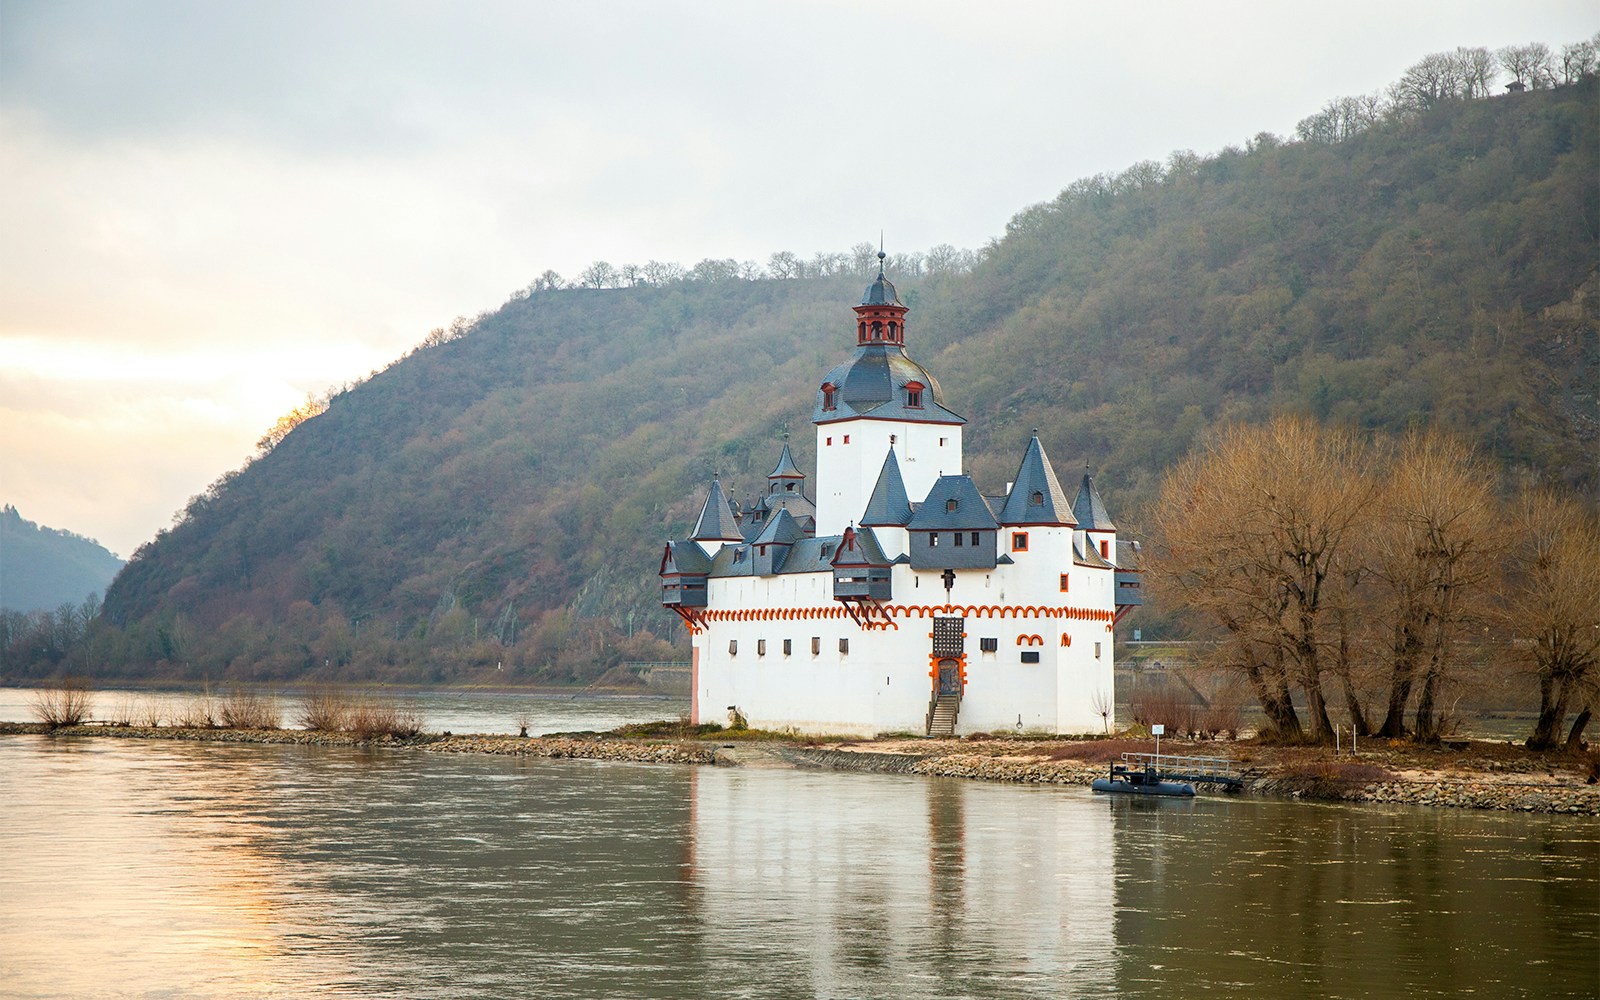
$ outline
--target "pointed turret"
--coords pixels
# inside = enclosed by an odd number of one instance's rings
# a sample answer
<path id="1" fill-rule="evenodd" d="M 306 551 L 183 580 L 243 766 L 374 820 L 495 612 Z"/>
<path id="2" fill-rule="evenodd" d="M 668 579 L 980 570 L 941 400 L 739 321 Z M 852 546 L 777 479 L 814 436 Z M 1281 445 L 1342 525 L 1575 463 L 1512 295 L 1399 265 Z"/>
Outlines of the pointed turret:
<path id="1" fill-rule="evenodd" d="M 743 537 L 730 500 L 722 488 L 719 480 L 713 479 L 710 491 L 690 538 L 699 542 L 743 542 Z"/>
<path id="2" fill-rule="evenodd" d="M 905 526 L 911 519 L 913 513 L 895 452 L 892 448 L 888 451 L 874 488 L 859 522 L 862 526 Z"/>
<path id="3" fill-rule="evenodd" d="M 1117 531 L 1116 525 L 1112 522 L 1100 497 L 1095 488 L 1089 471 L 1086 467 L 1077 496 L 1073 504 L 1073 513 L 1078 523 L 1078 527 L 1087 531 Z"/>
<path id="4" fill-rule="evenodd" d="M 798 468 L 792 457 L 786 435 L 781 454 L 776 467 L 768 476 L 769 484 L 768 493 L 789 492 L 802 492 L 805 475 Z"/>
<path id="5" fill-rule="evenodd" d="M 1038 525 L 1071 526 L 1077 524 L 1073 511 L 1057 478 L 1035 430 L 998 519 L 1000 523 L 1008 525 Z"/>

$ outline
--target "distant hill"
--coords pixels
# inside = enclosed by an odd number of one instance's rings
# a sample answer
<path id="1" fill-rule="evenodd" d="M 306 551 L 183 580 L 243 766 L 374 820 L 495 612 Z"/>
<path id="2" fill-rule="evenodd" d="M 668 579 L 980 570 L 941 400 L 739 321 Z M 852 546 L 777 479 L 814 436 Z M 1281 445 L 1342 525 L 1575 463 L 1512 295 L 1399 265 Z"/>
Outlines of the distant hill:
<path id="1" fill-rule="evenodd" d="M 1436 423 L 1472 438 L 1514 475 L 1552 479 L 1596 497 L 1596 374 L 1600 369 L 1600 204 L 1594 78 L 1556 89 L 1442 104 L 1424 115 L 1381 122 L 1339 143 L 1258 139 L 1204 158 L 1189 153 L 1074 183 L 1056 200 L 1021 211 L 970 273 L 893 277 L 911 308 L 908 350 L 942 379 L 949 406 L 969 417 L 968 469 L 989 492 L 1002 488 L 1034 426 L 1063 474 L 1088 462 L 1117 523 L 1132 532 L 1163 471 L 1210 425 L 1290 409 L 1376 429 Z M 809 416 L 817 380 L 852 348 L 853 306 L 870 277 L 743 280 L 732 275 L 646 287 L 535 291 L 483 316 L 458 338 L 440 338 L 333 400 L 264 455 L 193 500 L 176 525 L 139 550 L 108 591 L 99 670 L 235 677 L 334 677 L 434 681 L 490 673 L 507 680 L 587 681 L 621 661 L 671 659 L 682 628 L 657 605 L 656 568 L 662 541 L 688 527 L 714 471 L 742 498 L 772 466 L 786 426 L 802 469 L 814 469 Z"/>
<path id="2" fill-rule="evenodd" d="M 15 507 L 6 504 L 0 511 L 0 608 L 20 612 L 57 609 L 64 604 L 79 605 L 92 595 L 96 602 L 125 562 L 93 540 L 67 531 L 44 527 L 24 519 Z"/>

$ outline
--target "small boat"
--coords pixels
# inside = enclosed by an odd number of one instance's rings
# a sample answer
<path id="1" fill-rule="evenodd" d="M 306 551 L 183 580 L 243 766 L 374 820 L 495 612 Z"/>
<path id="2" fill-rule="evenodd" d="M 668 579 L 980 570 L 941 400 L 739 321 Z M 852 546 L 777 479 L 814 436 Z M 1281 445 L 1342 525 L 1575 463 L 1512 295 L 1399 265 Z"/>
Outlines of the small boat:
<path id="1" fill-rule="evenodd" d="M 1091 785 L 1093 791 L 1102 793 L 1184 797 L 1194 797 L 1196 793 L 1192 783 L 1163 780 L 1152 764 L 1140 769 L 1114 763 L 1110 768 L 1109 777 L 1095 779 Z"/>

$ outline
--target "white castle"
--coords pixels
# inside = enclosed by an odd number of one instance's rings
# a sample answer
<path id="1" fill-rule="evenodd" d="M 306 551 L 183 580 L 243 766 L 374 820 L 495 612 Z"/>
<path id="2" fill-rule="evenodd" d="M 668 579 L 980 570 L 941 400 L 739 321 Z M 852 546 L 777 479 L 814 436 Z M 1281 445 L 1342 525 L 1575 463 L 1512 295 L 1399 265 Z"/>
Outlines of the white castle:
<path id="1" fill-rule="evenodd" d="M 1141 600 L 1133 544 L 1122 543 L 1086 471 L 1075 500 L 1069 502 L 1035 433 L 1005 494 L 986 497 L 962 471 L 964 418 L 947 408 L 938 381 L 906 354 L 906 308 L 885 275 L 881 269 L 857 308 L 855 354 L 824 377 L 816 396 L 817 498 L 810 498 L 786 442 L 762 497 L 740 511 L 715 479 L 689 539 L 668 542 L 660 566 L 664 605 L 679 613 L 691 634 L 693 721 L 740 718 L 755 728 L 852 735 L 909 732 L 938 735 L 996 732 L 1083 733 L 1114 725 L 1113 625 Z"/>

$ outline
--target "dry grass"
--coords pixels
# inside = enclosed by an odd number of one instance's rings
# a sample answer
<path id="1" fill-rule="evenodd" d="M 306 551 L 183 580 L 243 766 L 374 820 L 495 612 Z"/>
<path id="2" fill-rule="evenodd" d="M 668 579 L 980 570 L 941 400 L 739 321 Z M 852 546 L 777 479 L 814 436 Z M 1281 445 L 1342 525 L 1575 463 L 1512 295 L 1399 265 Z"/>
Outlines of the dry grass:
<path id="1" fill-rule="evenodd" d="M 30 709 L 38 720 L 53 729 L 58 727 L 79 725 L 91 717 L 93 697 L 88 680 L 81 678 L 67 678 L 58 683 L 57 687 L 35 690 L 30 697 Z"/>
<path id="2" fill-rule="evenodd" d="M 179 728 L 190 728 L 205 729 L 216 728 L 220 725 L 218 706 L 208 688 L 198 696 L 183 701 L 171 713 L 172 725 Z"/>
<path id="3" fill-rule="evenodd" d="M 385 736 L 408 739 L 423 732 L 424 714 L 417 706 L 400 702 L 392 698 L 358 697 L 343 689 L 332 687 L 316 689 L 306 697 L 299 715 L 299 723 L 304 729 L 327 732 L 349 732 L 363 739 Z"/>
<path id="4" fill-rule="evenodd" d="M 272 730 L 280 728 L 282 716 L 276 697 L 234 688 L 221 700 L 218 707 L 218 715 L 224 727 L 234 729 Z"/>

